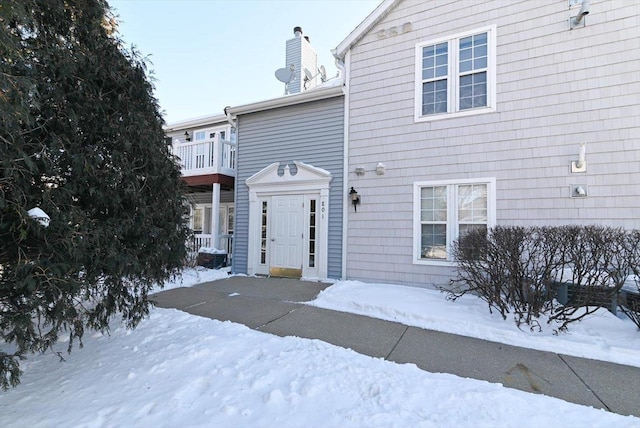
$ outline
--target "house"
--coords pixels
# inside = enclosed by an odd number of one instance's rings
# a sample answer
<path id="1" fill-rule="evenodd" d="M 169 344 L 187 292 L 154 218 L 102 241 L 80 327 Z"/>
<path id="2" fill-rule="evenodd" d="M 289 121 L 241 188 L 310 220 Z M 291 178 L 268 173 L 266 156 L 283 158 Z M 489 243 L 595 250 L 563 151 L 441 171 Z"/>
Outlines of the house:
<path id="1" fill-rule="evenodd" d="M 190 224 L 196 235 L 195 248 L 214 247 L 230 251 L 233 272 L 237 273 L 325 279 L 341 277 L 342 272 L 344 164 L 344 103 L 343 82 L 341 78 L 327 79 L 323 67 L 317 65 L 317 54 L 300 27 L 295 27 L 292 39 L 286 41 L 285 67 L 275 74 L 285 85 L 286 95 L 250 104 L 225 108 L 225 114 L 194 119 L 170 125 L 165 129 L 173 145 L 173 151 L 182 161 L 183 178 L 189 187 L 189 199 L 192 204 Z"/>
<path id="2" fill-rule="evenodd" d="M 342 277 L 342 248 L 344 145 L 344 105 L 342 81 L 337 79 L 338 86 L 330 85 L 264 102 L 246 105 L 229 109 L 237 122 L 238 154 L 236 197 L 236 216 L 233 272 L 239 273 L 324 279 Z"/>
<path id="3" fill-rule="evenodd" d="M 236 166 L 236 133 L 225 114 L 214 116 L 205 116 L 168 125 L 165 129 L 168 142 L 172 147 L 172 153 L 180 159 L 182 178 L 188 189 L 188 199 L 190 212 L 189 224 L 194 233 L 194 242 L 189 245 L 195 250 L 204 247 L 212 247 L 232 253 L 232 240 L 234 225 L 234 201 Z"/>
<path id="4" fill-rule="evenodd" d="M 346 185 L 359 195 L 346 216 L 343 278 L 421 286 L 445 285 L 456 273 L 451 251 L 454 241 L 467 230 L 502 225 L 602 224 L 629 229 L 640 227 L 640 2 L 617 0 L 502 1 L 386 0 L 334 49 L 334 56 L 345 64 Z"/>
<path id="5" fill-rule="evenodd" d="M 300 27 L 294 27 L 294 37 L 286 42 L 286 67 L 277 71 L 276 76 L 285 83 L 288 95 L 270 100 L 229 108 L 227 111 L 235 123 L 238 140 L 238 157 L 236 195 L 236 215 L 233 272 L 239 273 L 324 279 L 341 277 L 342 270 L 344 167 L 344 106 L 343 83 L 341 78 L 327 80 L 322 67 L 318 67 L 316 54 Z"/>

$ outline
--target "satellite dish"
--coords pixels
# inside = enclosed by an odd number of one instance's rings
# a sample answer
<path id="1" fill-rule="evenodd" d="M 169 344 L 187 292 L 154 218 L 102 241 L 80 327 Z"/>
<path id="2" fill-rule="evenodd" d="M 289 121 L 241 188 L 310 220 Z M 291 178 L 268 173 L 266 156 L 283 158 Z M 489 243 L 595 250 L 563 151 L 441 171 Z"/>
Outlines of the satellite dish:
<path id="1" fill-rule="evenodd" d="M 280 81 L 283 83 L 287 84 L 291 82 L 293 80 L 294 76 L 293 70 L 292 70 L 288 68 L 280 68 L 275 71 L 275 77 Z"/>
<path id="2" fill-rule="evenodd" d="M 313 79 L 314 77 L 312 73 L 309 69 L 305 68 L 304 69 L 304 73 L 307 81 L 309 81 Z"/>
<path id="3" fill-rule="evenodd" d="M 324 82 L 327 80 L 326 75 L 326 70 L 324 66 L 322 64 L 319 69 L 319 72 L 321 77 L 321 81 Z"/>

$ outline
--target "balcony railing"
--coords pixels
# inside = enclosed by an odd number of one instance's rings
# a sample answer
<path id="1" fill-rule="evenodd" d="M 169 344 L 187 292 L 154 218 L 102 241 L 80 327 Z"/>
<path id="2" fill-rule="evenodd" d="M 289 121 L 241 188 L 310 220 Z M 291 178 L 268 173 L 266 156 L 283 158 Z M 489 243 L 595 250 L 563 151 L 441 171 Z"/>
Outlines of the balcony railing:
<path id="1" fill-rule="evenodd" d="M 183 176 L 189 176 L 213 174 L 221 174 L 235 177 L 236 161 L 236 144 L 226 140 L 212 140 L 214 141 L 196 142 L 187 142 L 175 143 L 173 146 L 173 152 L 180 160 Z"/>

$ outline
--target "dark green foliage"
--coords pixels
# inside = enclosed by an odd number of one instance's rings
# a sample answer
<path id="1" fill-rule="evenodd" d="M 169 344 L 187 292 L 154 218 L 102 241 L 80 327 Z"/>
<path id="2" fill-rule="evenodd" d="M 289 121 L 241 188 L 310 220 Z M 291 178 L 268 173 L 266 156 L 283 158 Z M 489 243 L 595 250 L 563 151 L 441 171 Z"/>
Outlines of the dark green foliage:
<path id="1" fill-rule="evenodd" d="M 106 330 L 113 315 L 120 314 L 129 327 L 134 327 L 149 311 L 148 293 L 155 283 L 166 281 L 181 268 L 186 255 L 185 244 L 189 232 L 183 222 L 185 212 L 180 170 L 164 142 L 163 121 L 146 74 L 145 62 L 134 52 L 128 52 L 121 46 L 105 0 L 3 0 L 0 6 L 0 154 L 0 330 L 4 343 L 0 342 L 0 386 L 6 388 L 19 382 L 19 360 L 29 352 L 48 350 L 61 334 L 69 335 L 69 351 L 86 329 Z M 38 206 L 52 218 L 47 229 L 27 215 L 28 210 Z"/>

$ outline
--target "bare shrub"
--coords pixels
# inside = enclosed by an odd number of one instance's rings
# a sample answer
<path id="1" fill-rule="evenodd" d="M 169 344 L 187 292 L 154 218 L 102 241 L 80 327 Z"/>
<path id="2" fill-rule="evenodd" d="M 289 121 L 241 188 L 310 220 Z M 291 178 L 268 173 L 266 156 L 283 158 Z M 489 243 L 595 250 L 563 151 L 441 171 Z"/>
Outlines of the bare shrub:
<path id="1" fill-rule="evenodd" d="M 634 278 L 633 285 L 635 289 L 631 289 L 632 285 L 628 285 L 629 289 L 621 295 L 619 302 L 621 311 L 631 319 L 640 330 L 640 231 L 634 230 L 627 234 L 627 247 L 626 252 L 629 259 L 628 263 L 629 267 L 629 271 L 633 274 Z"/>
<path id="2" fill-rule="evenodd" d="M 475 294 L 488 303 L 490 309 L 497 309 L 504 319 L 513 311 L 517 325 L 524 323 L 529 325 L 544 312 L 551 308 L 553 296 L 552 279 L 558 263 L 556 254 L 558 243 L 551 238 L 553 233 L 544 233 L 544 228 L 502 227 L 494 227 L 487 235 L 484 231 L 474 231 L 462 237 L 454 247 L 454 255 L 458 263 L 458 274 L 457 283 L 462 287 L 449 295 L 454 299 L 469 292 Z"/>
<path id="3" fill-rule="evenodd" d="M 627 234 L 621 229 L 599 226 L 569 226 L 564 228 L 562 269 L 557 282 L 566 283 L 569 288 L 569 298 L 565 305 L 556 307 L 550 315 L 550 321 L 557 321 L 561 323 L 560 329 L 565 329 L 570 322 L 578 321 L 602 307 L 610 308 L 614 304 L 626 278 L 628 269 L 627 244 Z"/>
<path id="4" fill-rule="evenodd" d="M 471 232 L 460 238 L 454 245 L 454 256 L 458 264 L 457 278 L 455 282 L 459 287 L 450 293 L 450 298 L 455 299 L 466 293 L 471 293 L 486 301 L 491 311 L 497 310 L 505 320 L 511 312 L 518 326 L 524 323 L 539 330 L 538 318 L 543 314 L 549 316 L 549 322 L 558 322 L 564 331 L 569 323 L 577 321 L 594 312 L 600 307 L 611 307 L 624 283 L 630 263 L 629 249 L 633 244 L 640 261 L 640 235 L 636 233 L 634 244 L 630 243 L 627 233 L 620 229 L 597 226 L 524 227 L 512 226 L 498 226 L 486 233 L 481 230 Z M 562 305 L 556 300 L 557 290 L 562 287 L 569 288 L 569 299 Z"/>

